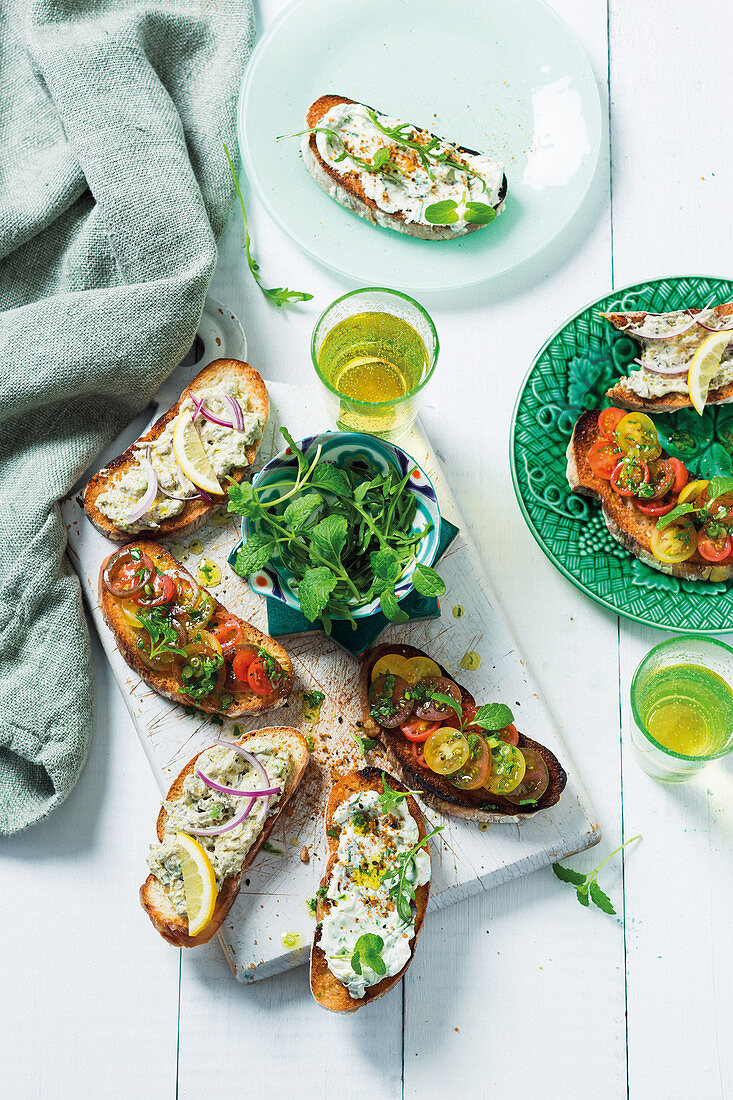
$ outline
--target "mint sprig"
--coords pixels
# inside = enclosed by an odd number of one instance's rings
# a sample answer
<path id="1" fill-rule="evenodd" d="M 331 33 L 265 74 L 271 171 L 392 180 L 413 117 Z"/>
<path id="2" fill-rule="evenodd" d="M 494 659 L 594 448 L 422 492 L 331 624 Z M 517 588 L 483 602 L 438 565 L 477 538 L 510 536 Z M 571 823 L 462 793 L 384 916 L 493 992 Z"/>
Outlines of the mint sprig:
<path id="1" fill-rule="evenodd" d="M 616 855 L 632 843 L 641 839 L 641 834 L 631 838 L 612 852 L 594 869 L 586 873 L 579 872 L 558 863 L 552 863 L 553 873 L 562 881 L 575 885 L 577 899 L 582 906 L 587 907 L 591 901 L 604 912 L 610 915 L 615 915 L 616 911 L 609 897 L 599 886 L 597 880 L 599 871 Z"/>
<path id="2" fill-rule="evenodd" d="M 371 933 L 365 933 L 356 941 L 354 953 L 351 958 L 351 967 L 357 975 L 362 975 L 362 964 L 368 967 L 378 974 L 383 976 L 386 972 L 386 965 L 381 956 L 381 952 L 384 947 L 384 941 L 381 936 Z"/>

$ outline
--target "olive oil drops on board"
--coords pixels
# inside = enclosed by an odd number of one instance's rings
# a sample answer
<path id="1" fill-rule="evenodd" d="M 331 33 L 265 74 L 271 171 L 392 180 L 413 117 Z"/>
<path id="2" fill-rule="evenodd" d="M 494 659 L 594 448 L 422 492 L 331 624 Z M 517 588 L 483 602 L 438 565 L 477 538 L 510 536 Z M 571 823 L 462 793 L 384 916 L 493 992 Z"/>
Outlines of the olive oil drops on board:
<path id="1" fill-rule="evenodd" d="M 413 326 L 401 318 L 386 312 L 360 312 L 346 317 L 332 328 L 323 341 L 318 354 L 318 366 L 323 377 L 341 397 L 337 426 L 343 430 L 365 431 L 377 435 L 399 433 L 403 425 L 407 427 L 415 415 L 410 396 L 424 378 L 428 368 L 429 358 L 425 342 Z"/>

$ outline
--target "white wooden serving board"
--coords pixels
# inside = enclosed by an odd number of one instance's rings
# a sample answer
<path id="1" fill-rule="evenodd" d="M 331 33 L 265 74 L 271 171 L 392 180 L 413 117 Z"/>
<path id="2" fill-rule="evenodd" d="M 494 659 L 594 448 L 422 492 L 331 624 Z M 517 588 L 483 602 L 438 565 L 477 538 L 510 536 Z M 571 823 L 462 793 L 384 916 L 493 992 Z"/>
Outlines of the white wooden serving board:
<path id="1" fill-rule="evenodd" d="M 486 827 L 425 811 L 431 823 L 445 825 L 438 843 L 433 842 L 433 881 L 429 909 L 440 908 L 598 843 L 601 832 L 565 747 L 515 643 L 510 628 L 476 552 L 468 539 L 442 470 L 418 426 L 401 442 L 433 479 L 443 515 L 462 529 L 438 566 L 447 586 L 438 619 L 391 626 L 379 639 L 401 641 L 421 647 L 465 684 L 479 702 L 505 701 L 512 707 L 518 728 L 554 751 L 568 772 L 568 784 L 558 805 L 521 824 L 496 824 Z M 270 850 L 259 854 L 219 935 L 230 966 L 239 980 L 252 982 L 307 961 L 314 922 L 306 901 L 315 894 L 323 869 L 323 809 L 333 775 L 366 764 L 353 737 L 361 713 L 356 688 L 359 661 L 318 632 L 283 639 L 295 668 L 295 684 L 288 706 L 238 724 L 242 732 L 276 723 L 295 726 L 313 738 L 312 760 L 299 792 L 270 838 Z M 79 493 L 62 502 L 70 553 L 106 653 L 162 793 L 187 761 L 218 737 L 232 735 L 232 722 L 219 729 L 207 715 L 193 716 L 151 690 L 123 661 L 98 608 L 97 587 L 100 564 L 113 547 L 85 518 Z M 220 508 L 208 525 L 183 542 L 168 542 L 170 550 L 193 574 L 202 556 L 221 566 L 222 581 L 211 589 L 222 603 L 266 632 L 266 602 L 229 568 L 225 558 L 240 535 L 237 520 Z M 285 424 L 297 439 L 330 427 L 316 387 L 269 383 L 271 409 L 258 460 L 260 465 L 281 448 L 280 424 Z M 221 352 L 219 342 L 193 367 L 179 367 L 165 386 L 164 411 L 197 370 Z M 316 688 L 326 696 L 316 723 L 304 720 L 303 693 Z M 142 430 L 138 424 L 112 447 L 99 466 L 121 450 Z M 468 652 L 481 661 L 473 671 L 462 667 Z M 145 852 L 140 852 L 141 883 L 146 875 Z M 285 947 L 282 937 L 295 935 L 295 946 Z M 371 753 L 369 763 L 382 764 L 378 753 Z"/>

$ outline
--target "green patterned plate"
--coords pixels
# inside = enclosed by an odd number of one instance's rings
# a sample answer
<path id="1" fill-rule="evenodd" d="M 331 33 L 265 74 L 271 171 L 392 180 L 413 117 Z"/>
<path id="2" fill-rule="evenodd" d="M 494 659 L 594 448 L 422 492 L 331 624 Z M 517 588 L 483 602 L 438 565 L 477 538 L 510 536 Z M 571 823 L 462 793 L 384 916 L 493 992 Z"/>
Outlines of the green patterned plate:
<path id="1" fill-rule="evenodd" d="M 570 491 L 566 478 L 566 449 L 576 418 L 584 409 L 610 403 L 602 396 L 618 375 L 624 373 L 639 350 L 635 342 L 616 331 L 598 315 L 602 312 L 641 309 L 660 312 L 733 300 L 733 280 L 692 276 L 653 280 L 616 291 L 579 311 L 549 339 L 536 357 L 521 388 L 514 411 L 510 446 L 513 483 L 520 506 L 531 532 L 549 559 L 570 581 L 599 604 L 620 615 L 651 627 L 697 634 L 733 633 L 733 602 L 729 595 L 733 582 L 713 583 L 688 582 L 657 572 L 628 553 L 608 534 L 599 505 Z M 682 457 L 689 468 L 700 476 L 733 472 L 733 405 L 708 409 L 703 418 L 685 411 L 656 418 L 666 449 Z"/>

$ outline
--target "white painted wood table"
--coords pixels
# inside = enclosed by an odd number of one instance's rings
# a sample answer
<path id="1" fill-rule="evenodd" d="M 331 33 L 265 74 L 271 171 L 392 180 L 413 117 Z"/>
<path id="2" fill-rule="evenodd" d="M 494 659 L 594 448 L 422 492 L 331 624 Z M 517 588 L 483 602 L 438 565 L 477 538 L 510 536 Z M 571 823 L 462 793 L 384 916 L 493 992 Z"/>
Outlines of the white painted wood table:
<path id="1" fill-rule="evenodd" d="M 511 490 L 508 459 L 508 422 L 519 382 L 540 344 L 570 313 L 612 286 L 670 273 L 731 274 L 731 145 L 725 126 L 731 102 L 730 54 L 733 8 L 720 0 L 703 5 L 676 0 L 553 0 L 553 5 L 585 43 L 610 110 L 610 131 L 595 195 L 564 240 L 534 267 L 499 284 L 426 302 L 439 327 L 442 359 L 422 417 L 524 651 L 581 774 L 604 831 L 602 845 L 573 862 L 587 868 L 635 832 L 645 839 L 604 871 L 603 884 L 617 904 L 618 920 L 583 908 L 547 868 L 431 915 L 406 981 L 382 1002 L 347 1019 L 326 1014 L 311 1000 L 304 968 L 246 988 L 234 981 L 218 945 L 188 955 L 167 947 L 152 933 L 136 896 L 159 793 L 96 641 L 97 723 L 90 760 L 74 793 L 50 820 L 1 845 L 0 874 L 5 910 L 0 1028 L 0 1095 L 17 1098 L 270 1096 L 372 1098 L 453 1095 L 717 1100 L 733 1094 L 733 970 L 731 836 L 732 763 L 712 767 L 695 783 L 674 791 L 657 786 L 638 770 L 628 751 L 629 676 L 643 652 L 663 635 L 621 622 L 583 597 L 554 570 L 529 536 Z M 247 330 L 251 360 L 268 378 L 298 381 L 309 377 L 308 339 L 315 317 L 344 288 L 291 245 L 250 198 L 251 227 L 266 281 L 312 289 L 315 301 L 286 315 L 275 312 L 258 292 L 242 264 L 240 222 L 234 217 L 225 238 L 211 292 L 238 312 Z M 284 4 L 263 0 L 258 17 L 266 26 Z"/>

